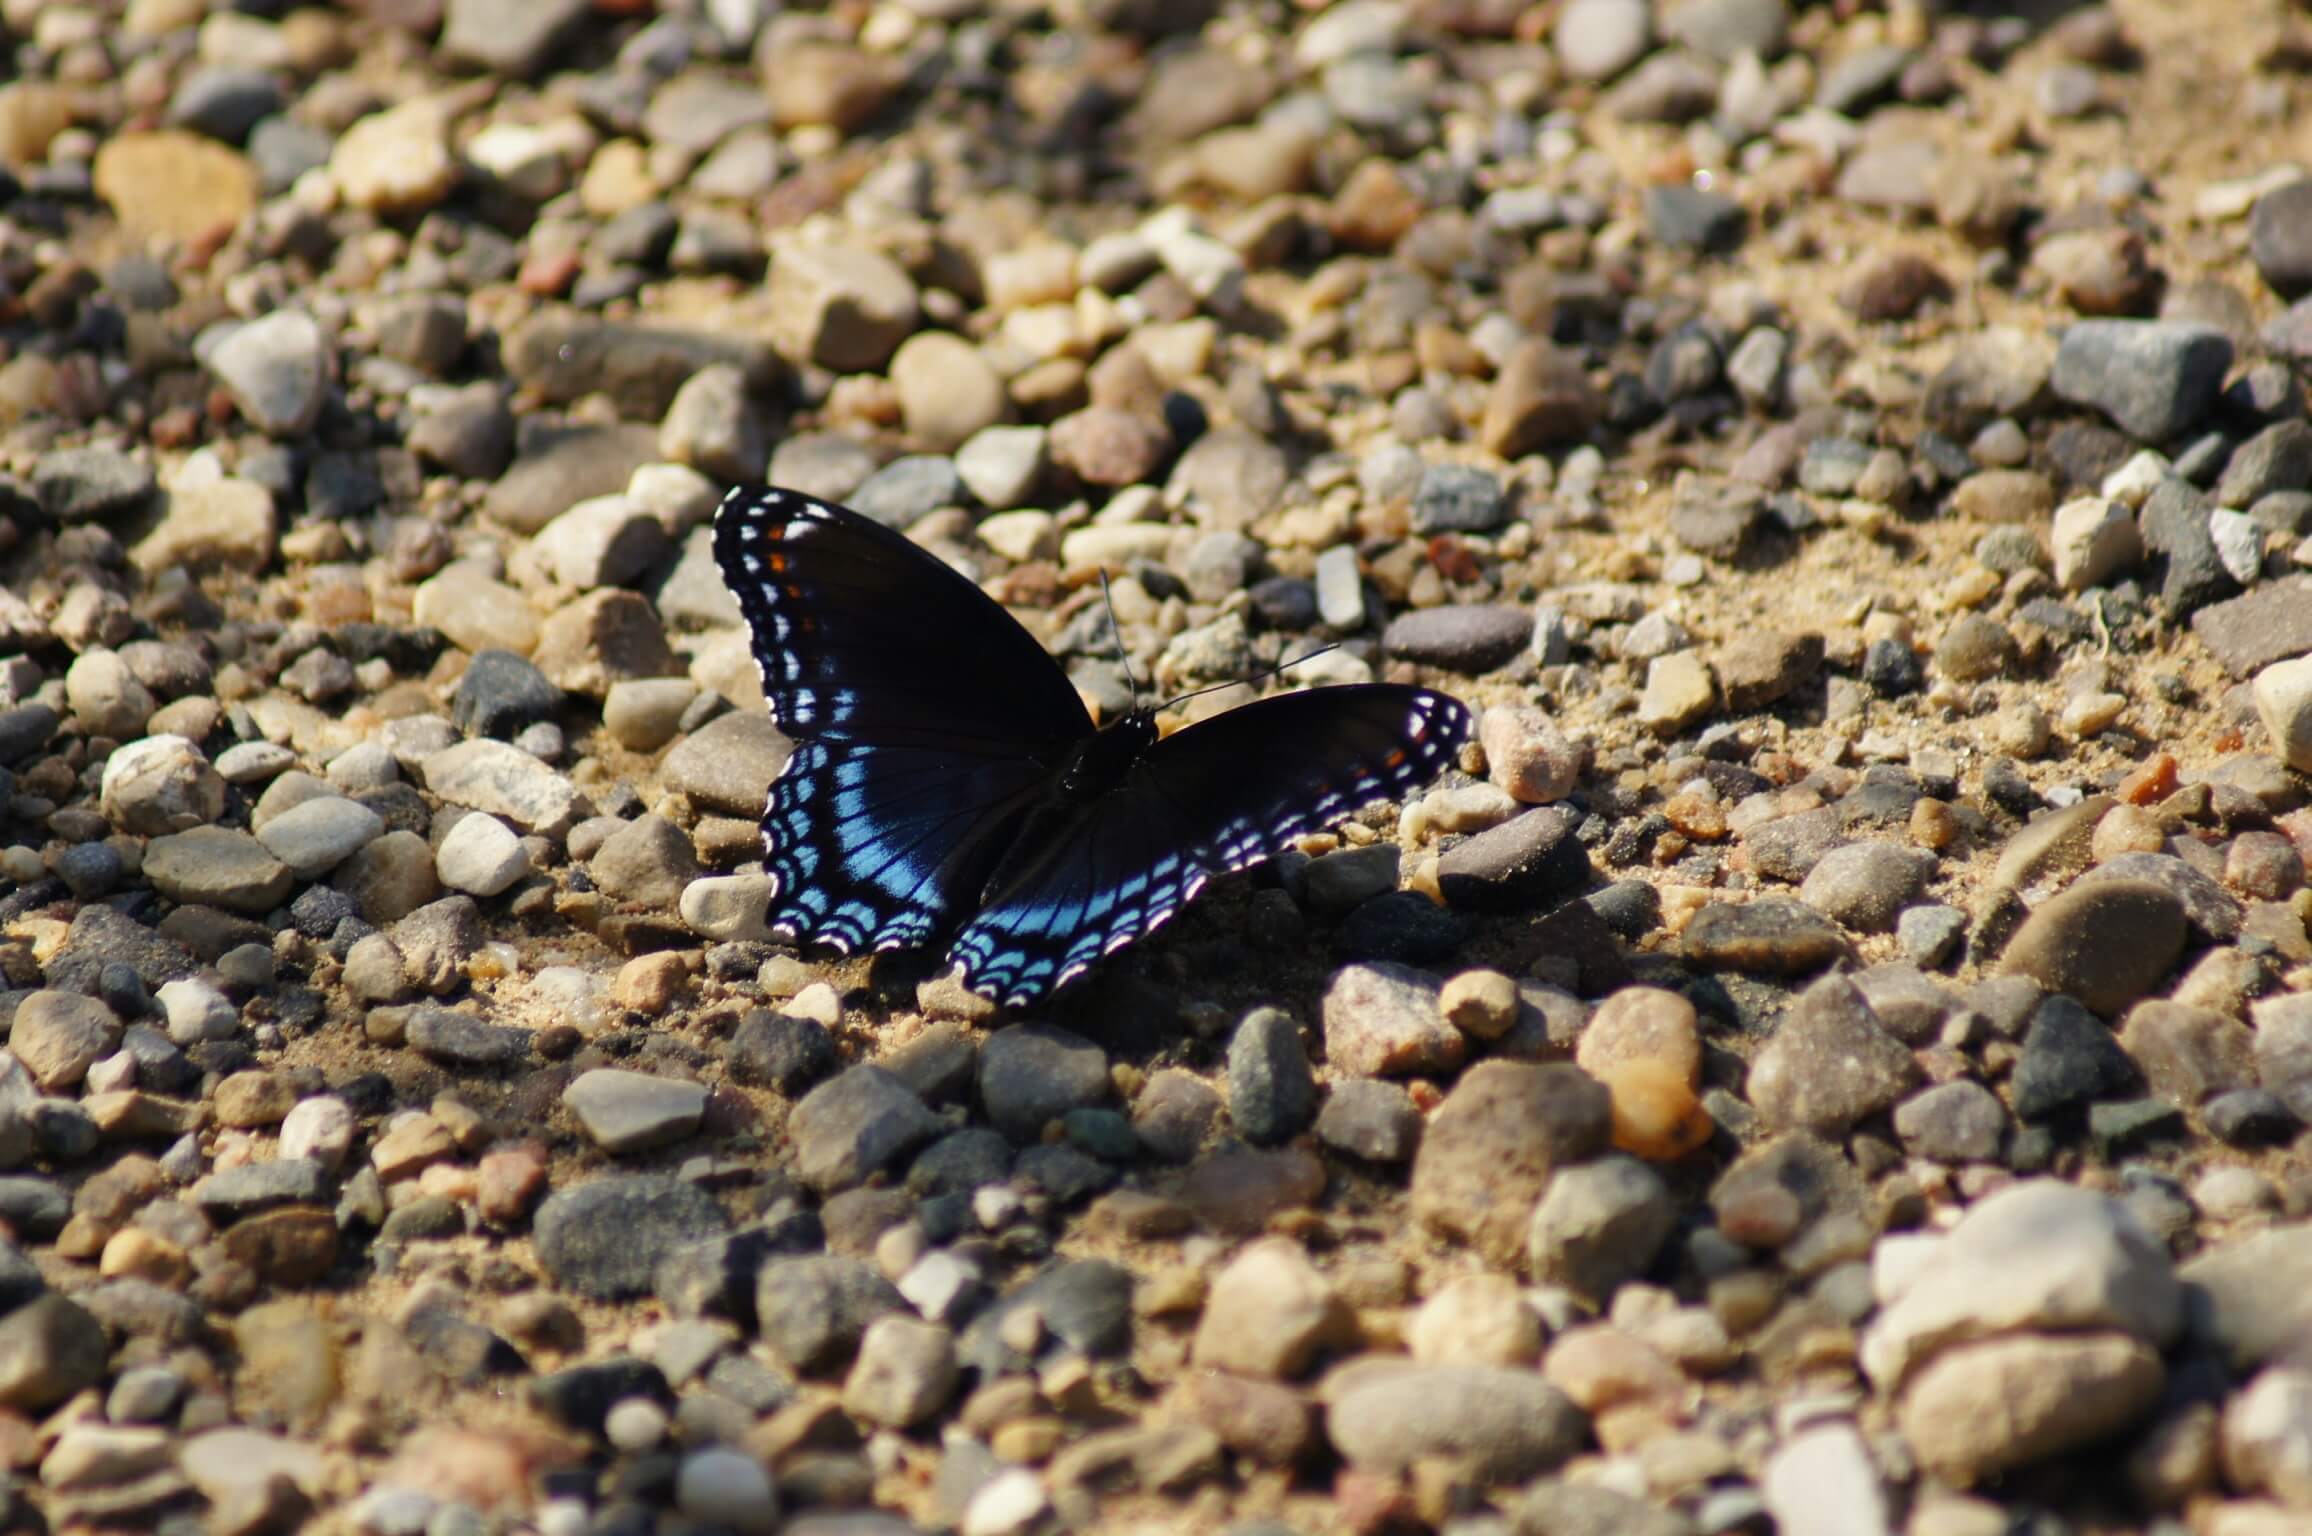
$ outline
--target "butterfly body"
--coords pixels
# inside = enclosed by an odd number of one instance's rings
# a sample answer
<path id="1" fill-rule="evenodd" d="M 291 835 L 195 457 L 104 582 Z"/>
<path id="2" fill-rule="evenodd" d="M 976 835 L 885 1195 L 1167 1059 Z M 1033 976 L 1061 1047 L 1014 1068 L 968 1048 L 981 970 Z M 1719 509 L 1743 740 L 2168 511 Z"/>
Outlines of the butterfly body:
<path id="1" fill-rule="evenodd" d="M 770 710 L 794 750 L 773 784 L 763 822 L 773 930 L 843 952 L 943 945 L 971 988 L 1013 1005 L 1031 1002 L 1167 920 L 1217 873 L 1248 867 L 1361 804 L 1427 782 L 1450 762 L 1470 724 L 1459 702 L 1428 690 L 1376 684 L 1317 689 L 1263 699 L 1164 737 L 1152 709 L 1137 709 L 1096 730 L 1061 667 L 997 604 L 927 551 L 859 514 L 785 490 L 742 487 L 717 512 L 714 553 L 748 620 Z"/>

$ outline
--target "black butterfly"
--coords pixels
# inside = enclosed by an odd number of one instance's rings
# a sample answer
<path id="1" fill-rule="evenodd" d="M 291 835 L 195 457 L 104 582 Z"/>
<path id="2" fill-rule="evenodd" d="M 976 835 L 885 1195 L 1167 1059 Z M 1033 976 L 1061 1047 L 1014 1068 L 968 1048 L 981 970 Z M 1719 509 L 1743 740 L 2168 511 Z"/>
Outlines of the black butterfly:
<path id="1" fill-rule="evenodd" d="M 726 497 L 715 518 L 714 555 L 749 625 L 771 713 L 794 750 L 772 787 L 763 820 L 774 931 L 846 952 L 944 944 L 969 988 L 1014 1007 L 1032 1001 L 1168 919 L 1215 874 L 1247 867 L 1359 805 L 1428 782 L 1450 762 L 1470 727 L 1466 708 L 1436 691 L 1382 684 L 1330 687 L 1263 699 L 1159 739 L 1153 708 L 1138 709 L 1097 730 L 1061 666 L 1001 606 L 932 554 L 863 515 L 781 488 L 739 488 Z"/>

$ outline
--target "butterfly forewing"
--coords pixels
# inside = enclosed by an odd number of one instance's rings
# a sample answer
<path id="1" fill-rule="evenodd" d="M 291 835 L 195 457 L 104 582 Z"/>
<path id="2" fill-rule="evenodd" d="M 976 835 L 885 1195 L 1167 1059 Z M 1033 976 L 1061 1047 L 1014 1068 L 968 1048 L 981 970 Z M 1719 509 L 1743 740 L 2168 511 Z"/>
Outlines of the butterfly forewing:
<path id="1" fill-rule="evenodd" d="M 746 617 L 773 718 L 792 739 L 828 734 L 944 745 L 976 744 L 999 755 L 1049 749 L 1088 734 L 1093 727 L 1071 683 L 1043 647 L 998 604 L 928 551 L 857 513 L 786 490 L 741 488 L 727 496 L 716 517 L 714 554 Z"/>
<path id="2" fill-rule="evenodd" d="M 973 986 L 1005 1000 L 1023 1000 L 1072 979 L 1097 959 L 1163 924 L 1215 874 L 1249 867 L 1358 807 L 1429 781 L 1450 764 L 1470 726 L 1466 708 L 1443 694 L 1392 684 L 1315 689 L 1255 702 L 1168 736 L 1151 748 L 1126 778 L 1004 889 L 990 893 L 981 911 L 959 933 L 951 951 Z"/>

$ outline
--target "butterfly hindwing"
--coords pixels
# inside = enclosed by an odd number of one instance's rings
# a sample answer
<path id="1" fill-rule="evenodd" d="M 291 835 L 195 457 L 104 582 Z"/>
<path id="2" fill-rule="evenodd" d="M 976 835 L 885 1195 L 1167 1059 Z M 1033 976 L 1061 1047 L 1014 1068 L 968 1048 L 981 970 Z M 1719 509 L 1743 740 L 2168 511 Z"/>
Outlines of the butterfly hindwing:
<path id="1" fill-rule="evenodd" d="M 844 953 L 928 944 L 942 937 L 974 909 L 985 874 L 1047 776 L 1042 766 L 1028 759 L 986 757 L 822 736 L 799 742 L 772 788 L 762 825 L 772 892 L 768 923 L 795 938 L 829 945 Z"/>
<path id="2" fill-rule="evenodd" d="M 931 554 L 859 514 L 791 492 L 757 488 L 731 492 L 716 516 L 714 553 L 750 627 L 771 715 L 794 748 L 771 790 L 762 823 L 772 892 L 768 918 L 773 929 L 846 952 L 934 942 L 975 909 L 982 882 L 1050 771 L 1039 756 L 1091 732 L 1090 720 L 1060 668 L 1001 607 Z"/>
<path id="3" fill-rule="evenodd" d="M 1103 955 L 1159 927 L 1218 873 L 1246 868 L 1363 804 L 1425 784 L 1450 764 L 1469 728 L 1469 712 L 1455 700 L 1429 690 L 1378 684 L 1315 689 L 1261 700 L 1175 733 L 1154 744 L 1117 789 L 1106 795 L 965 924 L 950 951 L 974 987 L 1007 1000 L 1024 1000 L 1066 982 Z"/>

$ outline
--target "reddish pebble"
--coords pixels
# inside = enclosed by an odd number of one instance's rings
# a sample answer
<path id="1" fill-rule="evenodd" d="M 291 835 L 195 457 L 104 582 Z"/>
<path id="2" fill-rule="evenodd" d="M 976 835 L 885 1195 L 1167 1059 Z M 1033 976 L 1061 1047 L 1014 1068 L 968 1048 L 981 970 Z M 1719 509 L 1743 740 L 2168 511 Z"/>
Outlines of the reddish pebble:
<path id="1" fill-rule="evenodd" d="M 2172 794 L 2178 786 L 2178 764 L 2173 755 L 2163 752 L 2154 755 L 2124 777 L 2114 789 L 2114 797 L 2125 803 L 2141 806 L 2154 804 Z"/>
<path id="2" fill-rule="evenodd" d="M 2283 900 L 2305 882 L 2306 863 L 2293 840 L 2276 832 L 2246 831 L 2233 840 L 2225 859 L 2225 881 L 2246 896 L 2268 900 Z"/>
<path id="3" fill-rule="evenodd" d="M 517 283 L 522 292 L 538 297 L 558 297 L 568 290 L 580 271 L 580 257 L 575 251 L 535 254 L 523 262 L 517 275 Z"/>
<path id="4" fill-rule="evenodd" d="M 545 1149 L 535 1142 L 526 1141 L 493 1149 L 481 1158 L 478 1171 L 477 1207 L 484 1220 L 500 1225 L 512 1225 L 522 1220 L 545 1185 L 547 1164 Z"/>
<path id="5" fill-rule="evenodd" d="M 1805 1215 L 1798 1196 L 1780 1186 L 1765 1186 L 1732 1193 L 1715 1206 L 1718 1228 L 1728 1239 L 1754 1249 L 1778 1249 L 1796 1233 Z"/>
<path id="6" fill-rule="evenodd" d="M 1353 1469 L 1342 1472 L 1334 1481 L 1333 1498 L 1339 1529 L 1351 1536 L 1368 1536 L 1388 1528 L 1402 1526 L 1419 1529 L 1408 1488 L 1400 1479 Z"/>

